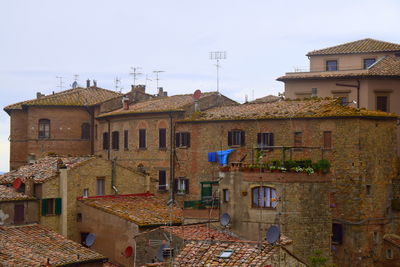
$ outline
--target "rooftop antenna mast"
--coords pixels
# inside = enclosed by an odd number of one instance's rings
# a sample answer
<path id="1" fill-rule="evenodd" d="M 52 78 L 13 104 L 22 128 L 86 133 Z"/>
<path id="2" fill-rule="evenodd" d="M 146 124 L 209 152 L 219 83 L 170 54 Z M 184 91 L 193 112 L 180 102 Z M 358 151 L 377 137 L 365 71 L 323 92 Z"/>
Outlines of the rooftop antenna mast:
<path id="1" fill-rule="evenodd" d="M 152 72 L 156 74 L 156 78 L 157 90 L 159 89 L 159 79 L 160 81 L 159 77 L 159 73 L 166 72 L 162 70 L 156 70 Z"/>
<path id="2" fill-rule="evenodd" d="M 219 92 L 219 68 L 221 67 L 219 61 L 223 59 L 226 59 L 226 51 L 217 51 L 213 52 L 209 52 L 209 56 L 211 60 L 216 60 L 216 65 L 215 63 L 217 74 L 217 92 Z"/>
<path id="3" fill-rule="evenodd" d="M 122 90 L 121 83 L 121 79 L 119 77 L 115 77 L 114 81 L 115 85 L 115 87 L 116 91 L 117 91 L 121 92 Z"/>
<path id="4" fill-rule="evenodd" d="M 143 74 L 139 72 L 138 71 L 142 68 L 138 67 L 131 67 L 131 71 L 132 70 L 129 74 L 133 76 L 133 88 L 135 88 L 136 82 L 137 77 Z"/>
<path id="5" fill-rule="evenodd" d="M 146 74 L 145 85 L 146 88 L 147 86 L 147 81 L 152 81 L 152 80 L 148 78 L 148 74 Z"/>
<path id="6" fill-rule="evenodd" d="M 59 78 L 59 85 L 57 86 L 60 90 L 61 92 L 64 86 L 62 85 L 64 84 L 63 79 L 65 77 L 57 76 L 56 77 L 58 80 Z"/>

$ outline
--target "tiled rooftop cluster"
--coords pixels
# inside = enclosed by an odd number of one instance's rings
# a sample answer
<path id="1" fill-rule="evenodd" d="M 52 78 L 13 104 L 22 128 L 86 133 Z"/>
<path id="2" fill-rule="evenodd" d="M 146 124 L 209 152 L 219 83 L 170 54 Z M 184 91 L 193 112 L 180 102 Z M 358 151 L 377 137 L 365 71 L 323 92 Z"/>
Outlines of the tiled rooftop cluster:
<path id="1" fill-rule="evenodd" d="M 387 42 L 382 41 L 369 38 L 351 42 L 335 46 L 317 50 L 312 51 L 306 54 L 309 56 L 322 55 L 345 54 L 369 53 L 375 52 L 400 51 L 400 45 L 398 44 Z"/>
<path id="2" fill-rule="evenodd" d="M 106 117 L 116 115 L 136 113 L 156 112 L 177 111 L 183 111 L 185 107 L 192 104 L 194 100 L 193 99 L 193 94 L 185 94 L 183 95 L 179 95 L 160 97 L 155 98 L 143 101 L 144 102 L 135 103 L 130 105 L 128 111 L 122 108 L 111 112 L 105 113 L 98 117 Z M 200 99 L 206 97 L 219 94 L 216 92 L 206 92 L 202 94 Z"/>
<path id="3" fill-rule="evenodd" d="M 302 118 L 342 117 L 356 117 L 361 116 L 384 117 L 397 117 L 396 115 L 383 112 L 355 108 L 341 105 L 337 99 L 309 99 L 305 100 L 286 100 L 269 103 L 250 103 L 234 106 L 217 107 L 201 113 L 195 120 L 226 120 L 233 119 L 237 120 L 246 119 L 257 119 Z"/>
<path id="4" fill-rule="evenodd" d="M 8 184 L 13 182 L 16 178 L 20 178 L 23 181 L 28 178 L 33 178 L 35 183 L 41 183 L 57 175 L 57 166 L 60 159 L 67 168 L 73 168 L 86 161 L 95 158 L 93 157 L 45 157 L 37 160 L 35 164 L 25 165 L 16 170 L 0 175 L 0 184 Z"/>
<path id="5" fill-rule="evenodd" d="M 102 261 L 106 259 L 98 253 L 86 248 L 79 244 L 65 238 L 59 234 L 40 225 L 34 224 L 33 225 L 0 227 L 0 266 L 46 266 L 47 260 L 53 266 L 63 265 L 89 261 Z"/>
<path id="6" fill-rule="evenodd" d="M 21 200 L 25 200 L 32 199 L 32 198 L 22 193 L 16 191 L 14 188 L 5 186 L 4 185 L 0 185 L 0 202 L 3 201 L 10 201 Z"/>
<path id="7" fill-rule="evenodd" d="M 278 253 L 279 249 L 268 244 L 264 243 L 261 249 L 257 247 L 257 242 L 218 242 L 212 243 L 205 241 L 191 241 L 184 247 L 174 261 L 174 266 L 178 267 L 183 266 L 191 266 L 195 267 L 206 266 L 251 266 L 256 267 L 261 266 L 265 266 L 265 262 L 269 260 L 274 254 Z M 233 251 L 232 255 L 227 258 L 221 258 L 220 255 L 224 250 L 231 250 Z M 281 238 L 281 244 L 284 245 L 291 243 L 288 239 L 282 240 Z"/>
<path id="8" fill-rule="evenodd" d="M 163 230 L 169 232 L 185 240 L 207 240 L 230 241 L 240 241 L 240 239 L 218 230 L 214 229 L 203 224 L 199 225 L 175 226 L 164 226 L 160 228 Z"/>
<path id="9" fill-rule="evenodd" d="M 182 224 L 182 210 L 176 207 L 170 208 L 167 206 L 165 201 L 158 198 L 151 194 L 136 194 L 134 195 L 127 195 L 111 196 L 99 197 L 79 198 L 83 203 L 87 205 L 101 210 L 108 213 L 113 214 L 124 219 L 131 221 L 140 226 L 149 226 L 164 225 L 168 224 L 172 221 L 173 224 Z"/>

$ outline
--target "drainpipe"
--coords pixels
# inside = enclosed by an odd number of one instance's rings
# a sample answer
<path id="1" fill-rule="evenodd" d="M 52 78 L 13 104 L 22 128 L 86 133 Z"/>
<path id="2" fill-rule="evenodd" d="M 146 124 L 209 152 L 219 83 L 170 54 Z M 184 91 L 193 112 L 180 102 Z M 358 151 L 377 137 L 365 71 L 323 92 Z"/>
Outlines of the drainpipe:
<path id="1" fill-rule="evenodd" d="M 111 134 L 110 129 L 111 131 L 110 127 L 111 129 L 110 124 L 110 120 L 107 119 L 108 127 L 108 153 L 107 151 L 108 155 L 108 160 L 110 160 L 111 142 Z"/>
<path id="2" fill-rule="evenodd" d="M 173 193 L 174 187 L 174 145 L 174 127 L 172 121 L 172 114 L 170 111 L 169 115 L 170 121 L 170 202 L 173 203 L 174 199 L 174 191 Z"/>
<path id="3" fill-rule="evenodd" d="M 115 157 L 112 161 L 112 167 L 111 180 L 112 190 L 114 190 L 115 194 L 118 194 L 118 190 L 115 184 L 116 176 L 116 164 L 117 158 Z"/>

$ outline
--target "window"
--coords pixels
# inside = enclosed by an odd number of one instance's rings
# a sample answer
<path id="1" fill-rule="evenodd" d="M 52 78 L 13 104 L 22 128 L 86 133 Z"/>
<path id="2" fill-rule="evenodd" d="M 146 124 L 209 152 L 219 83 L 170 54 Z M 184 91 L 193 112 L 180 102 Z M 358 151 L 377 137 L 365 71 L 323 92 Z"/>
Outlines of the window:
<path id="1" fill-rule="evenodd" d="M 81 126 L 81 139 L 90 139 L 90 124 L 88 123 L 83 123 Z"/>
<path id="2" fill-rule="evenodd" d="M 386 258 L 389 259 L 393 259 L 393 253 L 392 249 L 387 249 L 386 252 Z"/>
<path id="3" fill-rule="evenodd" d="M 317 88 L 312 88 L 311 91 L 311 97 L 317 97 Z"/>
<path id="4" fill-rule="evenodd" d="M 294 132 L 294 147 L 301 147 L 303 146 L 303 142 L 302 139 L 303 133 L 301 132 Z"/>
<path id="5" fill-rule="evenodd" d="M 244 146 L 245 144 L 245 132 L 240 130 L 234 130 L 228 132 L 228 146 Z"/>
<path id="6" fill-rule="evenodd" d="M 124 150 L 128 150 L 129 148 L 129 140 L 128 138 L 129 134 L 128 130 L 125 130 L 124 133 Z"/>
<path id="7" fill-rule="evenodd" d="M 219 258 L 223 258 L 226 259 L 230 258 L 234 251 L 232 250 L 225 250 L 221 252 L 219 256 Z"/>
<path id="8" fill-rule="evenodd" d="M 46 119 L 40 119 L 39 122 L 39 128 L 38 137 L 41 138 L 50 138 L 50 120 Z"/>
<path id="9" fill-rule="evenodd" d="M 229 190 L 227 189 L 223 189 L 223 202 L 229 202 Z"/>
<path id="10" fill-rule="evenodd" d="M 78 222 L 82 222 L 82 213 L 77 213 L 76 221 Z"/>
<path id="11" fill-rule="evenodd" d="M 115 150 L 119 150 L 119 132 L 117 131 L 113 131 L 112 134 L 112 149 Z"/>
<path id="12" fill-rule="evenodd" d="M 176 192 L 178 194 L 188 194 L 189 192 L 189 180 L 184 177 L 179 177 L 178 179 L 174 179 L 174 192 Z"/>
<path id="13" fill-rule="evenodd" d="M 109 137 L 108 132 L 104 132 L 103 135 L 103 150 L 108 150 L 109 148 Z"/>
<path id="14" fill-rule="evenodd" d="M 145 149 L 146 147 L 146 129 L 139 129 L 139 149 Z"/>
<path id="15" fill-rule="evenodd" d="M 379 241 L 379 233 L 374 231 L 372 237 L 373 241 L 376 243 L 380 242 Z"/>
<path id="16" fill-rule="evenodd" d="M 323 134 L 323 148 L 326 149 L 331 149 L 332 147 L 332 132 L 330 131 L 324 131 Z"/>
<path id="17" fill-rule="evenodd" d="M 371 195 L 371 185 L 366 185 L 366 195 Z"/>
<path id="18" fill-rule="evenodd" d="M 380 111 L 388 112 L 388 96 L 376 96 L 376 109 Z"/>
<path id="19" fill-rule="evenodd" d="M 164 128 L 160 128 L 159 131 L 159 148 L 161 149 L 165 149 L 166 147 L 166 129 Z"/>
<path id="20" fill-rule="evenodd" d="M 326 63 L 326 71 L 337 71 L 338 69 L 338 67 L 337 60 L 327 60 Z"/>
<path id="21" fill-rule="evenodd" d="M 268 146 L 274 146 L 274 137 L 273 133 L 258 133 L 257 136 L 257 143 L 258 147 L 262 148 Z"/>
<path id="22" fill-rule="evenodd" d="M 376 59 L 375 61 L 375 58 L 368 58 L 363 60 L 363 65 L 364 69 L 368 69 L 371 65 L 375 63 Z"/>
<path id="23" fill-rule="evenodd" d="M 19 224 L 24 223 L 24 204 L 15 204 L 14 207 L 14 224 Z"/>
<path id="24" fill-rule="evenodd" d="M 101 196 L 105 194 L 105 179 L 103 178 L 98 178 L 96 181 L 96 195 Z"/>
<path id="25" fill-rule="evenodd" d="M 176 147 L 190 147 L 190 133 L 188 132 L 180 132 L 176 133 Z"/>
<path id="26" fill-rule="evenodd" d="M 159 179 L 158 190 L 162 191 L 166 191 L 167 189 L 166 172 L 165 170 L 160 170 L 159 173 Z"/>
<path id="27" fill-rule="evenodd" d="M 275 208 L 277 204 L 276 197 L 276 191 L 274 188 L 263 186 L 258 186 L 260 187 L 256 187 L 252 188 L 252 207 L 259 208 Z"/>
<path id="28" fill-rule="evenodd" d="M 336 244 L 340 244 L 342 243 L 343 235 L 343 228 L 342 224 L 334 223 L 332 225 L 332 243 Z"/>
<path id="29" fill-rule="evenodd" d="M 60 215 L 61 213 L 62 203 L 62 199 L 60 198 L 50 198 L 48 199 L 42 199 L 42 207 L 41 212 L 42 216 L 51 215 Z"/>
<path id="30" fill-rule="evenodd" d="M 82 190 L 84 191 L 83 192 L 82 196 L 84 197 L 88 197 L 89 195 L 89 190 L 90 189 L 86 188 Z"/>

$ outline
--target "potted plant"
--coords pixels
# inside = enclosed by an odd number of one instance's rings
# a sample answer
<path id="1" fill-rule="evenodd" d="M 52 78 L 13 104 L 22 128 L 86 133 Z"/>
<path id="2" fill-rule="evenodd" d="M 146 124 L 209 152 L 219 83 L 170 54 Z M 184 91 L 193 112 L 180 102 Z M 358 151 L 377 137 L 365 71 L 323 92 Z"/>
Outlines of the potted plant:
<path id="1" fill-rule="evenodd" d="M 329 161 L 325 159 L 322 159 L 317 162 L 319 171 L 320 171 L 325 174 L 329 172 L 331 165 Z"/>

